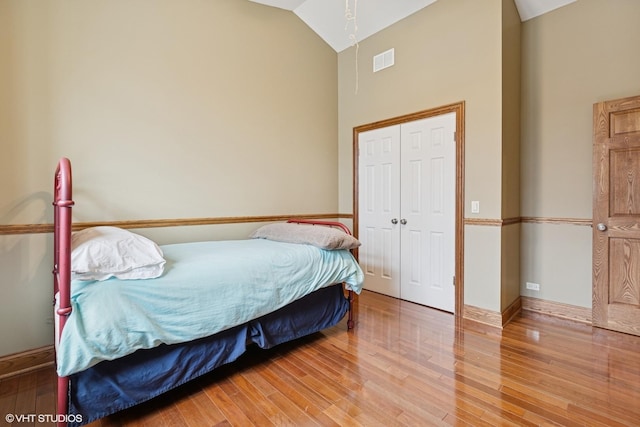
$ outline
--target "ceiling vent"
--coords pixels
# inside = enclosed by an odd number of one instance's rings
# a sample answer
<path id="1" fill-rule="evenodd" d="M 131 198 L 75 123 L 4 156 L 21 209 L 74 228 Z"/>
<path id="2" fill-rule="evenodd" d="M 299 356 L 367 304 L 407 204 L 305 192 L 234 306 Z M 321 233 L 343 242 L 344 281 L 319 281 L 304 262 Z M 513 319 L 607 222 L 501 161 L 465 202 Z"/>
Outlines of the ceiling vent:
<path id="1" fill-rule="evenodd" d="M 394 48 L 393 48 L 374 56 L 373 61 L 373 72 L 376 72 L 394 65 Z"/>

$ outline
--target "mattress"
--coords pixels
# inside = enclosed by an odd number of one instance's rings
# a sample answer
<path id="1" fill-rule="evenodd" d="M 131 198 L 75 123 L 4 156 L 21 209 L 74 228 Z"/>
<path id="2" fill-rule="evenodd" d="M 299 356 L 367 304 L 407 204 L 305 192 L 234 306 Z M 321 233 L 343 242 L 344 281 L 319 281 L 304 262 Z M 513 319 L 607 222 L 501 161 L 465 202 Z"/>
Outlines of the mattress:
<path id="1" fill-rule="evenodd" d="M 362 287 L 363 273 L 350 252 L 345 250 L 330 251 L 307 245 L 277 242 L 263 239 L 201 242 L 161 246 L 167 261 L 164 274 L 160 278 L 144 280 L 73 281 L 71 287 L 71 304 L 73 310 L 67 321 L 57 346 L 57 370 L 59 376 L 66 376 L 82 371 L 103 361 L 117 359 L 139 350 L 192 341 L 229 329 L 265 315 L 328 285 L 344 282 L 346 288 L 359 293 Z"/>

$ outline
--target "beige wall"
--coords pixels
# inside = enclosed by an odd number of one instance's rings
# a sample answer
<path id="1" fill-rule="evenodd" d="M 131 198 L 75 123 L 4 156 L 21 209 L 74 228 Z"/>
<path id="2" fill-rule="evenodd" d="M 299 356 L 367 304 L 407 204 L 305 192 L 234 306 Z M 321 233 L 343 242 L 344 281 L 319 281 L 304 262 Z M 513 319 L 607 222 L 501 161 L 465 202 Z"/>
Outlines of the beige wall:
<path id="1" fill-rule="evenodd" d="M 640 2 L 633 0 L 581 0 L 522 24 L 522 65 L 522 217 L 592 219 L 592 109 L 595 102 L 640 94 L 640 57 L 637 53 L 640 45 L 640 27 L 636 24 L 640 13 Z M 591 307 L 591 228 L 587 226 L 542 224 L 523 224 L 521 294 L 578 306 Z M 526 280 L 541 284 L 541 292 L 528 291 L 524 287 Z"/>
<path id="2" fill-rule="evenodd" d="M 501 184 L 502 198 L 502 219 L 520 218 L 520 110 L 521 98 L 520 94 L 521 78 L 521 20 L 513 0 L 502 0 L 502 158 L 502 180 Z M 520 227 L 516 224 L 511 224 L 501 228 L 501 288 L 500 311 L 504 311 L 507 307 L 517 300 L 520 295 Z"/>
<path id="3" fill-rule="evenodd" d="M 340 187 L 340 211 L 350 211 L 352 206 L 352 129 L 356 126 L 461 101 L 466 101 L 466 153 L 468 159 L 466 173 L 466 200 L 481 200 L 482 217 L 499 219 L 501 210 L 500 182 L 501 178 L 500 157 L 501 147 L 501 65 L 500 24 L 501 8 L 500 2 L 480 2 L 472 0 L 449 0 L 437 2 L 360 42 L 357 57 L 355 46 L 338 54 L 339 95 Z M 395 47 L 395 66 L 376 73 L 372 71 L 372 56 Z"/>
<path id="4" fill-rule="evenodd" d="M 353 186 L 352 128 L 356 126 L 465 100 L 466 129 L 465 207 L 466 215 L 482 218 L 500 218 L 501 214 L 502 86 L 501 1 L 479 2 L 475 0 L 447 0 L 437 2 L 369 38 L 359 43 L 359 48 L 352 47 L 338 54 L 339 94 L 340 189 L 340 212 L 351 211 Z M 493 310 L 500 311 L 500 230 L 492 226 L 490 230 L 470 230 L 467 226 L 465 261 L 465 303 Z M 376 73 L 372 73 L 372 56 L 395 47 L 395 66 Z M 481 209 L 480 215 L 470 215 L 469 208 L 470 200 L 480 200 Z M 497 253 L 498 257 L 484 258 L 475 249 L 488 253 Z"/>
<path id="5" fill-rule="evenodd" d="M 74 164 L 76 221 L 352 211 L 352 127 L 459 101 L 466 101 L 465 217 L 504 219 L 519 214 L 526 217 L 591 218 L 591 110 L 594 102 L 640 94 L 640 59 L 635 53 L 640 42 L 639 3 L 635 0 L 583 0 L 521 24 L 521 144 L 514 144 L 514 118 L 509 110 L 518 104 L 504 91 L 513 89 L 513 48 L 510 1 L 442 0 L 359 43 L 356 69 L 356 48 L 336 54 L 290 12 L 238 0 L 145 2 L 138 0 L 55 1 L 0 0 L 0 224 L 50 223 L 51 177 L 58 157 L 69 156 Z M 507 261 L 520 251 L 520 293 L 568 304 L 591 306 L 591 227 L 569 225 L 527 224 L 505 228 L 465 226 L 465 303 L 499 312 L 516 294 L 510 285 L 518 274 Z M 0 314 L 0 355 L 51 344 L 50 303 L 51 237 L 47 234 L 0 236 L 0 288 L 3 304 Z M 226 227 L 192 227 L 143 231 L 162 243 L 203 238 L 234 238 L 247 235 L 251 224 Z M 392 47 L 396 48 L 396 65 L 373 75 L 371 68 L 372 56 Z M 481 214 L 472 216 L 468 209 L 471 200 L 481 200 Z M 538 294 L 524 289 L 525 280 L 542 284 Z"/>
<path id="6" fill-rule="evenodd" d="M 347 212 L 352 204 L 352 127 L 461 100 L 466 100 L 467 113 L 465 218 L 496 218 L 531 217 L 538 218 L 591 218 L 591 174 L 592 106 L 594 102 L 640 94 L 640 59 L 635 53 L 640 41 L 640 29 L 633 21 L 640 13 L 640 3 L 634 0 L 581 0 L 521 24 L 515 20 L 513 4 L 509 1 L 486 3 L 456 0 L 436 3 L 359 44 L 357 73 L 355 67 L 355 47 L 339 54 L 340 120 L 340 209 Z M 591 227 L 527 223 L 520 226 L 495 227 L 465 226 L 465 304 L 501 312 L 520 294 L 573 305 L 591 307 Z M 371 70 L 371 56 L 392 47 L 396 48 L 396 66 L 375 74 Z M 481 200 L 481 211 L 478 216 L 469 212 L 470 200 Z M 540 283 L 541 292 L 525 290 L 526 281 Z"/>
<path id="7" fill-rule="evenodd" d="M 50 223 L 52 175 L 59 156 L 67 156 L 73 161 L 75 221 L 148 219 L 336 212 L 338 208 L 337 125 L 337 54 L 291 12 L 238 0 L 153 0 L 63 0 L 52 2 L 32 0 L 0 0 L 0 180 L 0 224 Z M 51 239 L 48 234 L 0 236 L 0 290 L 3 304 L 0 313 L 0 355 L 51 344 Z M 206 227 L 143 231 L 161 242 L 246 236 L 250 226 Z"/>
<path id="8" fill-rule="evenodd" d="M 502 177 L 502 218 L 516 218 L 520 216 L 520 112 L 521 98 L 520 94 L 521 82 L 521 24 L 519 15 L 513 0 L 502 0 L 502 33 L 501 37 L 502 45 Z"/>

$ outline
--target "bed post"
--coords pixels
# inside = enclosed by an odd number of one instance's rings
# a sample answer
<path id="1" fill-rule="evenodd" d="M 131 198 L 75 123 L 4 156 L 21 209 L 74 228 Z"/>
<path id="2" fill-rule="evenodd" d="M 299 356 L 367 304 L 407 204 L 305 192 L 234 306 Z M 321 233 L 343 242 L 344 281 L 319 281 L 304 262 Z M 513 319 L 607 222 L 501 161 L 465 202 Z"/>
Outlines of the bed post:
<path id="1" fill-rule="evenodd" d="M 54 339 L 59 340 L 68 316 L 72 310 L 70 303 L 71 248 L 71 228 L 72 218 L 71 211 L 74 203 L 72 199 L 72 186 L 71 167 L 69 159 L 63 158 L 59 161 L 54 178 L 54 263 L 53 270 L 54 296 L 58 292 L 58 308 L 55 314 L 58 316 L 58 336 Z M 68 399 L 69 377 L 58 377 L 57 388 L 57 411 L 58 417 L 57 422 L 58 426 L 67 426 L 66 417 L 68 410 Z"/>
<path id="2" fill-rule="evenodd" d="M 348 309 L 348 319 L 347 323 L 348 329 L 349 330 L 353 329 L 355 325 L 353 313 L 353 309 L 354 293 L 352 290 L 349 290 L 348 293 L 349 308 Z"/>

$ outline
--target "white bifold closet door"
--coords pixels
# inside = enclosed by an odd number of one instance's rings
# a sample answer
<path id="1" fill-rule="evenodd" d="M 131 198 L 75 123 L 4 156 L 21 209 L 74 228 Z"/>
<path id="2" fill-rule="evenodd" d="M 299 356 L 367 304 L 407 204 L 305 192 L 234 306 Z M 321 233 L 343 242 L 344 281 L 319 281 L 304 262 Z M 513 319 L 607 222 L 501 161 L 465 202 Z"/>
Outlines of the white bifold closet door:
<path id="1" fill-rule="evenodd" d="M 358 141 L 359 147 L 358 169 L 359 195 L 358 208 L 359 238 L 363 245 L 359 248 L 360 261 L 365 273 L 364 288 L 377 292 L 447 311 L 453 312 L 455 303 L 454 277 L 455 273 L 455 135 L 456 121 L 455 112 L 360 133 Z"/>

